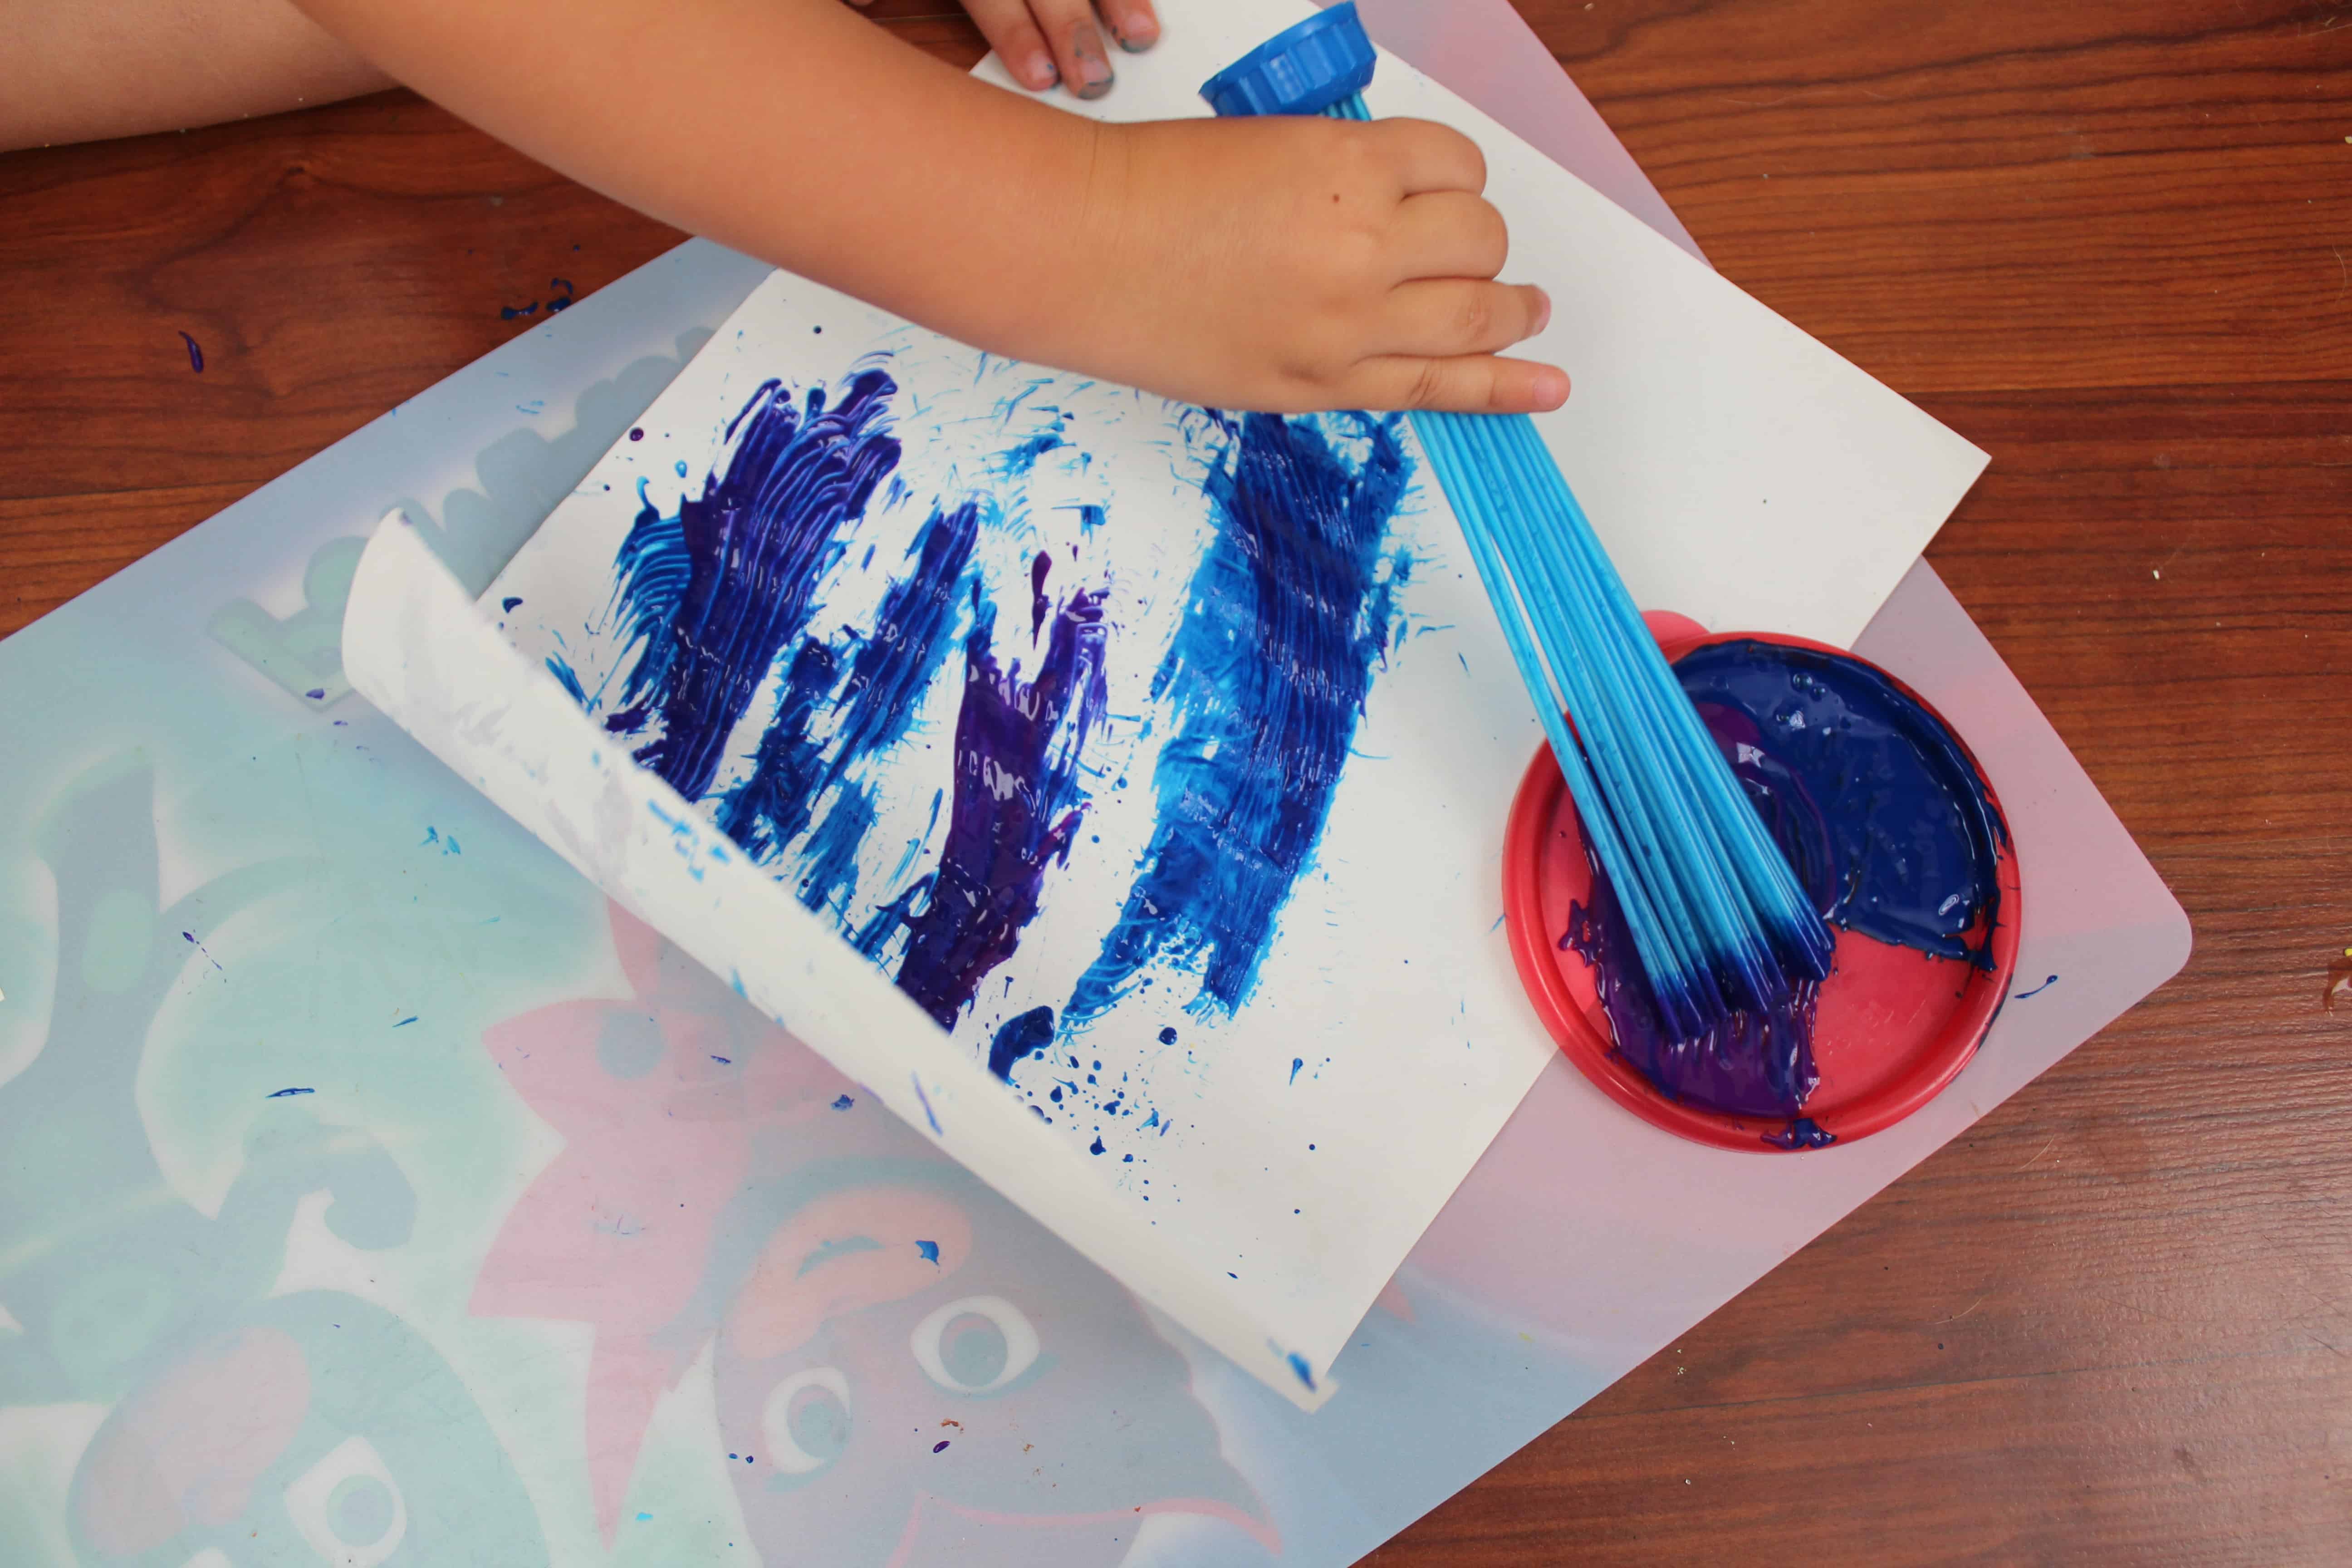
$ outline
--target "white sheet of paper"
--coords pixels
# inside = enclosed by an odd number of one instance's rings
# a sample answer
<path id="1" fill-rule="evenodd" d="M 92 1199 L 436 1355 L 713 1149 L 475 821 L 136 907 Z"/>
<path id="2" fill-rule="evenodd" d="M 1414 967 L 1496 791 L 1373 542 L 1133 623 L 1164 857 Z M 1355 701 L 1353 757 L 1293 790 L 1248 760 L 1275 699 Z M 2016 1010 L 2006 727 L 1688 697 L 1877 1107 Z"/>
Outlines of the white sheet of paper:
<path id="1" fill-rule="evenodd" d="M 1232 511 L 1209 495 L 1244 442 L 1240 429 L 1160 400 L 979 355 L 817 286 L 780 274 L 762 286 L 512 562 L 475 611 L 408 528 L 381 529 L 352 593 L 344 658 L 354 685 L 565 857 L 1112 1274 L 1302 1405 L 1328 1394 L 1325 1370 L 1392 1271 L 1522 1097 L 1551 1049 L 1520 994 L 1499 927 L 1498 855 L 1510 793 L 1540 739 L 1444 506 L 1408 433 L 1323 420 L 1312 440 L 1359 481 L 1385 438 L 1413 480 L 1376 534 L 1350 635 L 1372 640 L 1336 785 L 1281 898 L 1252 984 L 1207 997 L 1219 944 L 1181 935 L 1124 967 L 1111 1005 L 1073 1033 L 1068 1004 L 1145 893 L 1213 726 L 1163 672 L 1199 619 L 1249 636 L 1247 591 L 1207 585 Z M 1639 598 L 1709 622 L 1850 640 L 1981 468 L 1981 456 L 1401 63 L 1384 59 L 1372 107 L 1447 121 L 1479 139 L 1516 237 L 1517 274 L 1544 281 L 1559 304 L 1540 351 L 1570 365 L 1579 396 L 1544 429 Z M 812 387 L 834 403 L 860 366 L 887 367 L 898 461 L 824 552 L 806 608 L 760 668 L 693 803 L 627 758 L 667 730 L 661 715 L 625 717 L 627 678 L 643 658 L 616 563 L 646 518 L 667 524 L 731 473 L 729 429 L 775 378 L 805 424 Z M 1001 803 L 1024 786 L 956 763 L 969 666 L 992 657 L 1012 711 L 1033 712 L 1057 624 L 1078 593 L 1101 596 L 1101 714 L 1074 752 L 1075 828 L 1041 872 L 1034 912 L 942 1030 L 899 990 L 919 912 L 975 778 Z M 898 706 L 887 744 L 845 740 L 856 660 L 937 520 L 970 503 L 980 521 L 946 596 L 935 661 Z M 760 771 L 799 649 L 836 660 L 802 738 L 837 763 L 782 847 L 754 865 L 712 823 Z M 1306 10 L 1228 2 L 1192 5 L 1154 54 L 1125 61 L 1109 109 L 1133 118 L 1202 112 L 1193 91 L 1212 71 Z M 1053 1044 L 992 1075 L 988 1047 L 1008 1023 L 1049 1006 L 1060 1023 Z M 854 793 L 848 847 L 820 868 L 817 842 Z M 870 959 L 847 938 L 879 931 Z"/>

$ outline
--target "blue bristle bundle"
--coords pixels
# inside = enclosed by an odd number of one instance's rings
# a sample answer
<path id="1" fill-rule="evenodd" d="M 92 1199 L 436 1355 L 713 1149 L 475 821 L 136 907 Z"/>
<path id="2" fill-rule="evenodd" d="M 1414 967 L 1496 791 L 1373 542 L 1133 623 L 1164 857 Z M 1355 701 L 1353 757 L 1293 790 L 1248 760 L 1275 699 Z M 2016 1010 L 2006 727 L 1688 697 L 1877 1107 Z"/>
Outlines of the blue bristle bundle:
<path id="1" fill-rule="evenodd" d="M 1417 413 L 1412 422 L 1464 532 L 1598 859 L 1618 892 L 1643 968 L 1665 1020 L 1686 1039 L 1707 1033 L 1734 1010 L 1763 1009 L 1787 997 L 1796 979 L 1825 979 L 1834 941 L 1689 701 L 1532 422 L 1524 416 Z M 1351 94 L 1326 111 L 1333 118 L 1369 120 L 1360 94 Z"/>

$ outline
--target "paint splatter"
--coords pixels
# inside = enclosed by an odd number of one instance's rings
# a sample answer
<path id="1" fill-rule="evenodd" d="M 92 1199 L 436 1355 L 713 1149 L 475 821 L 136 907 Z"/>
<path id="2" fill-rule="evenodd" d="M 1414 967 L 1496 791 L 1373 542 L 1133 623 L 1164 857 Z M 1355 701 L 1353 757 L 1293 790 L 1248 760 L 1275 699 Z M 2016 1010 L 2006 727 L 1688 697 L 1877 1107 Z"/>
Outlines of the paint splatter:
<path id="1" fill-rule="evenodd" d="M 910 1074 L 910 1079 L 929 1126 L 935 1135 L 943 1135 L 943 1129 L 917 1075 Z"/>
<path id="2" fill-rule="evenodd" d="M 1302 1354 L 1294 1352 L 1287 1354 L 1286 1361 L 1293 1373 L 1310 1392 L 1316 1389 L 1316 1385 L 1310 1364 Z"/>
<path id="3" fill-rule="evenodd" d="M 637 650 L 623 685 L 624 711 L 607 721 L 614 732 L 635 733 L 655 719 L 660 731 L 635 756 L 683 795 L 697 800 L 708 791 L 728 738 L 780 652 L 804 629 L 818 580 L 844 549 L 844 536 L 900 456 L 887 416 L 896 384 L 878 368 L 856 373 L 835 404 L 820 385 L 797 398 L 777 380 L 762 384 L 726 429 L 726 454 L 696 498 L 683 498 L 677 514 L 665 516 L 646 499 L 619 553 L 616 601 L 627 626 L 624 654 Z"/>
<path id="4" fill-rule="evenodd" d="M 2011 1000 L 2023 1000 L 2037 995 L 2057 983 L 2059 976 L 2053 973 L 2048 976 L 2043 982 L 2029 990 L 2014 994 Z"/>
<path id="5" fill-rule="evenodd" d="M 844 1093 L 835 1098 L 831 1103 L 831 1109 L 839 1111 L 845 1111 L 853 1108 L 855 1101 L 850 1095 Z"/>
<path id="6" fill-rule="evenodd" d="M 418 1021 L 418 1016 L 408 1016 L 396 1022 L 392 1027 L 396 1028 L 404 1027 Z"/>
<path id="7" fill-rule="evenodd" d="M 1397 419 L 1350 414 L 1323 420 L 1250 415 L 1231 427 L 1232 447 L 1206 480 L 1218 533 L 1192 583 L 1190 608 L 1151 689 L 1173 710 L 1175 729 L 1153 770 L 1159 821 L 1120 916 L 1065 1009 L 1065 1021 L 1087 1022 L 1116 1005 L 1147 966 L 1164 956 L 1197 966 L 1202 979 L 1192 1010 L 1230 1014 L 1246 1000 L 1283 907 L 1319 838 L 1372 679 L 1391 636 L 1385 613 L 1396 564 L 1380 548 L 1410 478 Z"/>
<path id="8" fill-rule="evenodd" d="M 914 1244 L 920 1258 L 936 1266 L 940 1263 L 940 1246 L 935 1240 L 917 1239 Z"/>
<path id="9" fill-rule="evenodd" d="M 511 613 L 524 602 L 521 597 L 509 595 L 502 598 L 502 610 L 507 613 Z"/>
<path id="10" fill-rule="evenodd" d="M 177 333 L 183 340 L 193 372 L 202 374 L 205 368 L 205 358 L 200 346 L 195 339 L 184 330 Z"/>
<path id="11" fill-rule="evenodd" d="M 974 586 L 973 627 L 965 639 L 966 677 L 954 742 L 954 777 L 945 840 L 921 910 L 907 917 L 907 943 L 897 983 L 945 1028 L 952 1029 L 985 976 L 1015 951 L 1021 933 L 1039 907 L 1047 865 L 1066 859 L 1086 805 L 1080 781 L 1085 748 L 1108 703 L 1102 594 L 1075 592 L 1055 615 L 1047 649 L 1034 680 L 1024 681 L 1017 658 L 1005 670 L 994 657 L 994 610 L 980 602 Z"/>
<path id="12" fill-rule="evenodd" d="M 310 1095 L 315 1092 L 314 1089 L 307 1087 L 290 1087 L 270 1093 L 267 1098 L 275 1099 Z"/>
<path id="13" fill-rule="evenodd" d="M 935 1455 L 945 1451 L 950 1445 L 951 1440 L 942 1439 L 935 1443 L 931 1450 Z"/>

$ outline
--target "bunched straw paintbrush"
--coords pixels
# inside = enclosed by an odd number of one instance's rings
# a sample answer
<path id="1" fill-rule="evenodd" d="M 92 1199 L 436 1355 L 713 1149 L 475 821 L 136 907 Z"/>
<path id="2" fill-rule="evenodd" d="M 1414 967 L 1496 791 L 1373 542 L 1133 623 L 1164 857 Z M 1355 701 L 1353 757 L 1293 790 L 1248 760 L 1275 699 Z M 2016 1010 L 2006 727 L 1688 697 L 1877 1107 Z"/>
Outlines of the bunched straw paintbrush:
<path id="1" fill-rule="evenodd" d="M 1533 423 L 1525 416 L 1419 412 L 1411 421 L 1464 534 L 1601 867 L 1614 886 L 1661 1016 L 1677 1039 L 1702 1037 L 1735 1010 L 1764 1010 L 1786 999 L 1798 979 L 1826 979 L 1833 940 L 1679 684 Z M 1202 92 L 1219 115 L 1284 113 L 1370 120 L 1361 94 L 1372 77 L 1377 57 L 1349 0 L 1280 34 L 1205 83 Z"/>

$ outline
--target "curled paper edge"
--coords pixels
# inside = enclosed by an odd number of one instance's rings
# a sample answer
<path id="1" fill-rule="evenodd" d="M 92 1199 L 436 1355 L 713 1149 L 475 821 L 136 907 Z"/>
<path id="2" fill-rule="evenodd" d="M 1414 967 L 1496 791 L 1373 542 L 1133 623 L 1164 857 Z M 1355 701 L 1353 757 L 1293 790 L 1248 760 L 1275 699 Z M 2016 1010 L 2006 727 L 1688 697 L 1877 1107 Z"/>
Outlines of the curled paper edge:
<path id="1" fill-rule="evenodd" d="M 897 1116 L 1139 1296 L 1303 1409 L 1317 1410 L 1337 1388 L 1324 1372 L 1342 1344 L 1309 1345 L 1220 1285 L 1224 1271 L 1175 1232 L 1143 1219 L 975 1058 L 959 1049 L 917 1005 L 730 842 L 705 816 L 604 732 L 550 675 L 508 643 L 400 510 L 381 521 L 357 569 L 342 625 L 342 662 L 352 687 L 454 772 L 619 903 L 872 1093 Z"/>

